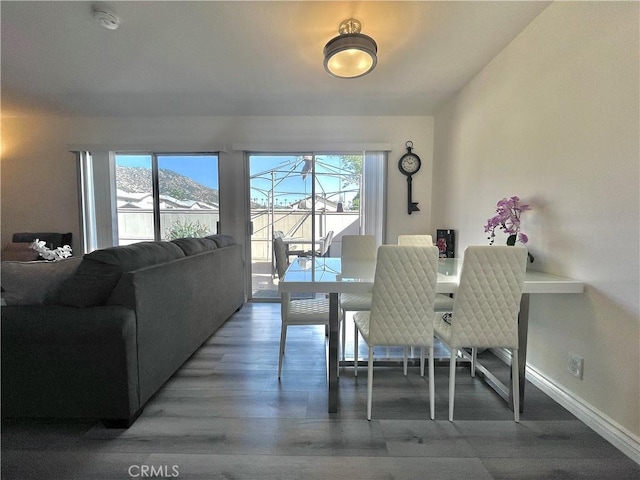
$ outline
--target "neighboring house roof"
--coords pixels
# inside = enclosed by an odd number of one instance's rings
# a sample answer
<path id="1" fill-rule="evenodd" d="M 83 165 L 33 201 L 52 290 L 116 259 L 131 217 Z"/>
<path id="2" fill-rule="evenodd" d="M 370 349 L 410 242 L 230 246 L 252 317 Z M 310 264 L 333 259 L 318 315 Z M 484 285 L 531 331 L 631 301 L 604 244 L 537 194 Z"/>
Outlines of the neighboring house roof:
<path id="1" fill-rule="evenodd" d="M 337 211 L 338 206 L 338 202 L 331 201 L 325 198 L 320 195 L 316 195 L 315 208 L 317 210 L 323 209 L 334 212 Z M 292 203 L 289 205 L 291 209 L 298 210 L 311 210 L 312 196 L 309 196 L 305 198 Z"/>
<path id="2" fill-rule="evenodd" d="M 151 193 L 145 192 L 126 192 L 121 190 L 117 190 L 117 208 L 148 209 L 153 209 L 153 197 Z M 216 203 L 210 204 L 195 200 L 180 200 L 168 195 L 160 195 L 160 209 L 191 210 L 218 210 L 220 205 Z"/>

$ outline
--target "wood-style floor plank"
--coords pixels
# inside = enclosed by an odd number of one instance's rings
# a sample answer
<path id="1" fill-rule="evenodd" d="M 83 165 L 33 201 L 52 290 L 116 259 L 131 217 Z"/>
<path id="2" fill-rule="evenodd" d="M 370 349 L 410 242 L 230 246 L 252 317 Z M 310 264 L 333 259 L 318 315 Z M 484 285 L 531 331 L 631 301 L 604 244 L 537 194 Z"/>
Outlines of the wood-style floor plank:
<path id="1" fill-rule="evenodd" d="M 468 478 L 493 480 L 592 479 L 638 480 L 640 467 L 528 382 L 525 409 L 517 425 L 505 403 L 478 378 L 471 378 L 466 365 L 459 366 L 457 376 L 455 422 L 448 422 L 448 366 L 440 361 L 436 367 L 436 421 L 428 419 L 428 382 L 413 365 L 406 377 L 402 374 L 400 349 L 389 349 L 392 358 L 374 370 L 373 421 L 366 421 L 366 363 L 362 361 L 358 378 L 351 367 L 341 368 L 338 414 L 327 414 L 326 347 L 323 327 L 296 327 L 289 330 L 282 380 L 277 379 L 280 321 L 278 304 L 248 304 L 220 328 L 183 366 L 149 402 L 140 418 L 128 429 L 105 429 L 97 420 L 5 419 L 2 424 L 1 479 L 142 479 L 141 468 L 154 469 L 157 478 L 203 479 L 350 479 L 453 479 Z M 487 351 L 482 356 L 507 376 L 509 369 Z M 352 322 L 347 322 L 347 353 L 352 359 L 353 343 Z M 438 345 L 436 357 L 447 358 L 447 350 Z M 377 356 L 387 357 L 387 349 L 378 349 Z M 366 348 L 361 341 L 360 357 L 366 357 Z"/>

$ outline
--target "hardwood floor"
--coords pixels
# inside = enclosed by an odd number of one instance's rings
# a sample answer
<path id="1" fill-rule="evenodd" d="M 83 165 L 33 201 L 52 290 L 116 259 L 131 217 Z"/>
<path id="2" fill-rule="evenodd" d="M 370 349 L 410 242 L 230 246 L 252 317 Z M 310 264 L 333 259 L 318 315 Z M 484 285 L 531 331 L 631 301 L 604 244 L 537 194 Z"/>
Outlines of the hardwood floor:
<path id="1" fill-rule="evenodd" d="M 281 382 L 277 378 L 279 330 L 279 304 L 248 304 L 211 337 L 154 397 L 134 425 L 126 430 L 108 430 L 96 421 L 10 419 L 2 422 L 2 479 L 121 479 L 140 478 L 221 479 L 511 479 L 640 479 L 640 467 L 528 382 L 525 409 L 518 425 L 503 401 L 480 380 L 469 377 L 467 367 L 461 367 L 457 376 L 455 422 L 448 422 L 448 365 L 436 365 L 436 421 L 428 420 L 428 385 L 414 366 L 404 378 L 400 364 L 376 368 L 374 378 L 373 421 L 366 421 L 366 364 L 356 379 L 350 367 L 341 370 L 338 414 L 328 414 L 325 372 L 325 345 L 322 327 L 291 327 Z M 501 363 L 486 352 L 485 361 Z"/>

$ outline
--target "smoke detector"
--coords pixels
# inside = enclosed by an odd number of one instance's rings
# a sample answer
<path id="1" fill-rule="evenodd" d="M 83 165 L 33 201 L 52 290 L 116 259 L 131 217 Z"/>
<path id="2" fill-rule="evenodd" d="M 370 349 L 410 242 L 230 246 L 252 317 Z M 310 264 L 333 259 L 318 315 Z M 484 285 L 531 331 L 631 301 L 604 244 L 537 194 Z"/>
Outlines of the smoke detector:
<path id="1" fill-rule="evenodd" d="M 93 7 L 93 15 L 95 20 L 103 27 L 110 30 L 115 30 L 119 27 L 120 20 L 113 12 L 106 8 L 102 7 Z"/>

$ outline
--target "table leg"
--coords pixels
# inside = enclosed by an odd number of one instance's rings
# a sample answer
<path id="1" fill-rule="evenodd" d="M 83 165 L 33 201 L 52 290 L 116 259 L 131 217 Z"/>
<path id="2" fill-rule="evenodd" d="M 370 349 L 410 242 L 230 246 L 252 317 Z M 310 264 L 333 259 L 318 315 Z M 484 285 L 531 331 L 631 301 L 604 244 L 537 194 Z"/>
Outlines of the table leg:
<path id="1" fill-rule="evenodd" d="M 518 359 L 519 381 L 520 411 L 522 414 L 524 403 L 525 376 L 527 353 L 528 329 L 529 305 L 529 294 L 524 294 L 522 295 L 518 320 L 518 328 L 519 340 Z M 512 411 L 513 409 L 513 393 L 510 388 L 509 401 L 509 406 Z"/>
<path id="2" fill-rule="evenodd" d="M 338 410 L 338 390 L 339 386 L 337 373 L 338 373 L 339 329 L 339 312 L 338 293 L 329 293 L 330 307 L 329 336 L 328 371 L 328 413 L 336 413 Z"/>

